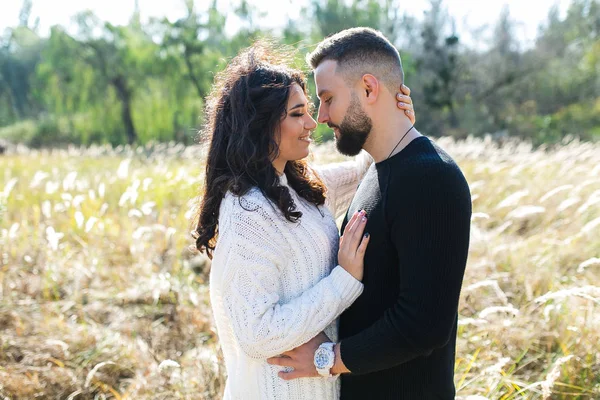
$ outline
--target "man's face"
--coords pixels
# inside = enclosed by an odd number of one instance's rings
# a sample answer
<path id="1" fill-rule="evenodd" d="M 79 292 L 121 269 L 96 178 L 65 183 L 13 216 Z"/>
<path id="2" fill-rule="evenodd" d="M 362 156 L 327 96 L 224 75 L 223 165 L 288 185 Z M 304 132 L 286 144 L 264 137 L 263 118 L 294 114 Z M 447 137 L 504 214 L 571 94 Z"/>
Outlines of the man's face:
<path id="1" fill-rule="evenodd" d="M 315 69 L 314 73 L 317 92 L 320 102 L 318 117 L 318 122 L 325 123 L 334 130 L 336 145 L 340 153 L 347 155 L 355 155 L 359 153 L 367 139 L 372 128 L 372 121 L 362 108 L 357 94 L 353 88 L 348 87 L 340 74 L 336 74 L 337 61 L 328 60 L 323 62 Z"/>

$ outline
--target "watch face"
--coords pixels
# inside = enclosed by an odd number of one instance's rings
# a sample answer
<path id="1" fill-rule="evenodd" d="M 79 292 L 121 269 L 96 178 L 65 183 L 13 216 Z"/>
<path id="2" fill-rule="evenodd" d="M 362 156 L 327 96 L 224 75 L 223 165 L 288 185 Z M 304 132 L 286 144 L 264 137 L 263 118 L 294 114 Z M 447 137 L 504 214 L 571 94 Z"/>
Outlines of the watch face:
<path id="1" fill-rule="evenodd" d="M 324 369 L 328 365 L 330 358 L 328 352 L 324 349 L 318 349 L 315 355 L 314 362 L 315 360 L 315 366 L 319 369 Z"/>

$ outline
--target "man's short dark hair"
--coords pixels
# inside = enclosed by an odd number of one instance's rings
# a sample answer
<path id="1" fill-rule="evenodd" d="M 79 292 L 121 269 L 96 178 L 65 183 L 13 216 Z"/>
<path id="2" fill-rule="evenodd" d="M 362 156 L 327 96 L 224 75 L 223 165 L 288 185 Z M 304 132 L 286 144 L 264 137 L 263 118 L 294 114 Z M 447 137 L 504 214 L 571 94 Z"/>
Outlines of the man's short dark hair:
<path id="1" fill-rule="evenodd" d="M 315 50 L 307 55 L 307 61 L 314 70 L 323 62 L 327 60 L 332 60 L 338 63 L 336 72 L 340 72 L 348 84 L 353 84 L 365 74 L 372 74 L 386 86 L 391 93 L 395 94 L 404 82 L 404 74 L 399 53 L 392 43 L 380 32 L 370 28 L 360 27 L 343 30 L 321 41 Z"/>

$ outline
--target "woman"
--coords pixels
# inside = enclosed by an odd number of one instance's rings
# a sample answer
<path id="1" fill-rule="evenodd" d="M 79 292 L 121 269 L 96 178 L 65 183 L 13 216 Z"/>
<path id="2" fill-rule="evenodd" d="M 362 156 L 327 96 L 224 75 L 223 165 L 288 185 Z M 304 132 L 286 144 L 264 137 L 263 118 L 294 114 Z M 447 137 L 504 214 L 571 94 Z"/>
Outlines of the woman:
<path id="1" fill-rule="evenodd" d="M 285 381 L 277 377 L 281 368 L 269 365 L 265 360 L 297 347 L 323 331 L 332 341 L 337 339 L 336 319 L 362 292 L 363 257 L 368 241 L 368 234 L 364 235 L 365 215 L 355 214 L 340 240 L 335 220 L 346 211 L 358 183 L 372 160 L 364 151 L 355 161 L 327 166 L 316 173 L 303 159 L 309 155 L 310 133 L 316 126 L 306 94 L 305 80 L 303 74 L 281 64 L 281 58 L 262 45 L 256 45 L 239 54 L 217 78 L 207 106 L 206 134 L 211 138 L 206 170 L 205 195 L 200 208 L 196 246 L 213 258 L 210 276 L 211 302 L 228 375 L 224 399 L 306 399 L 335 400 L 340 396 L 337 381 L 323 378 L 309 378 Z M 400 108 L 410 111 L 413 107 L 404 103 Z"/>

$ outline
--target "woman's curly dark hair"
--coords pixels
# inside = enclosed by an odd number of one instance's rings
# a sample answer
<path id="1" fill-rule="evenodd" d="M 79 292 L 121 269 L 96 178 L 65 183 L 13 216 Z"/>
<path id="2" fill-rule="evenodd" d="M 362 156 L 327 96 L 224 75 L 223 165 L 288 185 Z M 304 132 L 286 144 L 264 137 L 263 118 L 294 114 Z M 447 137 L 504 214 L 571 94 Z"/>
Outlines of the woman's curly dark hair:
<path id="1" fill-rule="evenodd" d="M 228 191 L 240 197 L 256 186 L 281 212 L 286 219 L 292 222 L 297 222 L 303 213 L 298 211 L 287 187 L 280 184 L 277 172 L 272 163 L 278 155 L 276 135 L 281 122 L 286 115 L 286 109 L 290 88 L 294 84 L 298 84 L 306 94 L 305 78 L 302 72 L 288 67 L 284 63 L 287 54 L 275 50 L 269 43 L 258 42 L 237 55 L 222 72 L 215 77 L 215 82 L 207 101 L 204 137 L 210 140 L 206 169 L 203 198 L 199 206 L 197 225 L 195 236 L 197 249 L 205 252 L 211 258 L 217 241 L 219 212 L 222 199 Z M 315 173 L 308 166 L 305 160 L 288 161 L 284 171 L 291 187 L 303 198 L 317 206 L 325 203 L 325 186 Z"/>

